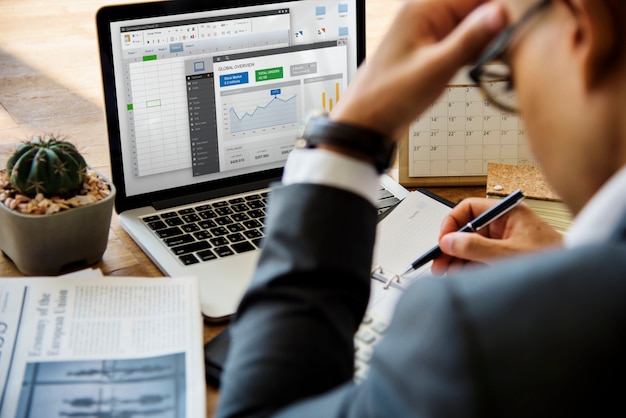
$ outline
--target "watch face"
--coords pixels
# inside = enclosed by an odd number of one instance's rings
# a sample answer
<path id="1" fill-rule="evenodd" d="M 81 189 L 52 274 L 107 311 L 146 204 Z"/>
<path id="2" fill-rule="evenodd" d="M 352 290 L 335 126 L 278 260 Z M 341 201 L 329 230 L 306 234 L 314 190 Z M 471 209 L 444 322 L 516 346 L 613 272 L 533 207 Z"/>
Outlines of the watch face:
<path id="1" fill-rule="evenodd" d="M 307 112 L 306 116 L 304 120 L 303 128 L 301 133 L 303 133 L 307 126 L 315 119 L 322 117 L 327 118 L 329 113 L 323 109 L 315 109 L 308 112 Z"/>
<path id="2" fill-rule="evenodd" d="M 312 121 L 318 118 L 324 118 L 328 117 L 328 112 L 323 109 L 315 109 L 309 112 L 308 112 L 303 122 L 300 123 L 296 139 L 294 146 L 297 148 L 306 148 L 311 147 L 312 144 L 310 143 L 308 138 L 305 137 L 305 134 Z"/>

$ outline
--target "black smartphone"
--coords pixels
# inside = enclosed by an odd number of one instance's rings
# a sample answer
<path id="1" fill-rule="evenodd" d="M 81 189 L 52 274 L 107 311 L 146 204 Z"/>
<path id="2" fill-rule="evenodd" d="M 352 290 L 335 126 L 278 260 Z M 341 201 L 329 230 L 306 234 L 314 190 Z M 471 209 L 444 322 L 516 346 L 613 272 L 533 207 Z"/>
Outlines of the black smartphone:
<path id="1" fill-rule="evenodd" d="M 219 388 L 221 376 L 228 351 L 230 340 L 229 328 L 226 328 L 215 337 L 209 341 L 204 345 L 205 363 L 205 375 L 207 384 Z"/>

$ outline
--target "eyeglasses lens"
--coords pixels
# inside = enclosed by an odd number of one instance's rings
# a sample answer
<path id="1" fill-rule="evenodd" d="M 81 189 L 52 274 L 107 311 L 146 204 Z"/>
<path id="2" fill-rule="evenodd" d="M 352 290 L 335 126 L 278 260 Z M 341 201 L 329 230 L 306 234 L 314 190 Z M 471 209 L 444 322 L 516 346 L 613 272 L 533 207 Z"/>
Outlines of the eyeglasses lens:
<path id="1" fill-rule="evenodd" d="M 483 67 L 483 71 L 480 77 L 481 85 L 490 100 L 503 109 L 509 111 L 516 111 L 518 105 L 513 83 L 511 71 L 509 66 L 504 64 L 492 64 Z"/>

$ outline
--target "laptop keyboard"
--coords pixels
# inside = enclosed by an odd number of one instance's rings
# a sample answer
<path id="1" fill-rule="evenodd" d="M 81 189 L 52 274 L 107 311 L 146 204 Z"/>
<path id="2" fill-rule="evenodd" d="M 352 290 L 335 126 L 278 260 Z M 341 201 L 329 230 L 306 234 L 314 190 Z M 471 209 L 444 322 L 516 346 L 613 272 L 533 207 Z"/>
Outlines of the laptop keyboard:
<path id="1" fill-rule="evenodd" d="M 396 197 L 388 190 L 381 187 L 378 191 L 377 201 L 378 209 L 378 214 L 379 216 L 384 214 L 394 207 L 400 200 Z M 381 220 L 379 217 L 379 221 Z"/>
<path id="2" fill-rule="evenodd" d="M 190 265 L 253 250 L 260 248 L 265 220 L 268 191 L 225 200 L 208 203 L 176 210 L 165 211 L 141 218 L 147 227 L 167 246 L 183 265 Z M 378 195 L 378 215 L 384 215 L 400 201 L 386 189 L 380 188 Z"/>
<path id="3" fill-rule="evenodd" d="M 260 248 L 265 220 L 268 192 L 263 192 L 221 201 L 209 203 L 177 210 L 166 211 L 142 218 L 143 222 L 149 227 L 184 265 L 190 265 L 253 250 Z"/>

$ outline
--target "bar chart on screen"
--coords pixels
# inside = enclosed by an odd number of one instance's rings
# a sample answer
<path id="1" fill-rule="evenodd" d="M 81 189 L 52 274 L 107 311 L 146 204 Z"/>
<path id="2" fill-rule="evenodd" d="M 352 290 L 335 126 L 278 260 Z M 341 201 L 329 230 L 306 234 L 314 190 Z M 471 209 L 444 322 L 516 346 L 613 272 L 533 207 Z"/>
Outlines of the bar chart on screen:
<path id="1" fill-rule="evenodd" d="M 343 88 L 343 82 L 344 78 L 343 74 L 333 74 L 329 75 L 310 78 L 304 80 L 305 108 L 308 109 L 323 109 L 330 112 L 340 99 Z"/>

